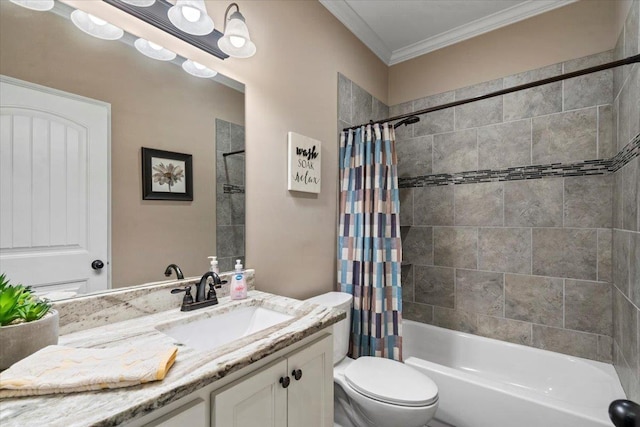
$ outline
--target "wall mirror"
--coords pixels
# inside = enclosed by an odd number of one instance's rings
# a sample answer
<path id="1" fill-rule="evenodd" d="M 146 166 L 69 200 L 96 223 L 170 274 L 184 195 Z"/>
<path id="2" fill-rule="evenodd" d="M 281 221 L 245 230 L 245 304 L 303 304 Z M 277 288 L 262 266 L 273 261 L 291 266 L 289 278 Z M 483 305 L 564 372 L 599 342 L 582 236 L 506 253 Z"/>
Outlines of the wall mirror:
<path id="1" fill-rule="evenodd" d="M 138 38 L 128 33 L 119 41 L 100 40 L 83 33 L 68 20 L 72 8 L 58 2 L 51 12 L 38 12 L 25 9 L 6 1 L 0 1 L 0 73 L 6 82 L 15 79 L 76 96 L 108 107 L 106 170 L 108 185 L 104 198 L 110 228 L 94 225 L 91 209 L 72 197 L 73 191 L 90 199 L 91 193 L 84 186 L 95 181 L 93 173 L 73 166 L 73 159 L 86 157 L 92 150 L 91 144 L 82 145 L 83 135 L 95 135 L 94 130 L 57 123 L 68 119 L 65 112 L 57 112 L 54 107 L 37 117 L 2 105 L 2 168 L 13 172 L 2 175 L 1 271 L 10 270 L 10 262 L 22 257 L 17 264 L 24 270 L 43 269 L 35 275 L 55 299 L 107 289 L 113 289 L 165 280 L 165 266 L 174 263 L 181 267 L 185 277 L 199 276 L 209 269 L 208 255 L 219 256 L 221 272 L 232 270 L 235 259 L 244 257 L 244 85 L 221 75 L 206 79 L 193 77 L 182 70 L 182 57 L 166 63 L 141 55 L 132 44 Z M 193 201 L 165 200 L 142 200 L 141 147 L 192 155 Z M 97 229 L 103 233 L 109 249 L 85 259 L 78 268 L 57 256 L 82 253 L 87 239 Z M 53 155 L 56 138 L 64 141 L 62 154 Z M 78 275 L 68 283 L 58 277 L 63 273 Z M 106 285 L 92 286 L 91 277 L 99 277 Z M 45 254 L 45 261 L 31 256 L 40 249 Z M 91 268 L 94 261 L 103 261 L 103 269 Z M 38 142 L 36 136 L 44 131 L 45 142 Z M 29 165 L 26 172 L 20 162 Z"/>

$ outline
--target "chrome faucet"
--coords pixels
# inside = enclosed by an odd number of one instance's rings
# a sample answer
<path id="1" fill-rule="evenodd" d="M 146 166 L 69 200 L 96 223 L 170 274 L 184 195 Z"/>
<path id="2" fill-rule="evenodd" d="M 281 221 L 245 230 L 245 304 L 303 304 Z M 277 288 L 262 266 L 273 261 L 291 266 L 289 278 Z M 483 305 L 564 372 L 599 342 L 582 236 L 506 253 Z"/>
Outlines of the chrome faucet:
<path id="1" fill-rule="evenodd" d="M 171 264 L 166 267 L 164 274 L 167 277 L 170 277 L 172 268 L 175 272 L 178 280 L 180 280 L 184 279 L 184 277 L 180 267 L 175 264 Z"/>

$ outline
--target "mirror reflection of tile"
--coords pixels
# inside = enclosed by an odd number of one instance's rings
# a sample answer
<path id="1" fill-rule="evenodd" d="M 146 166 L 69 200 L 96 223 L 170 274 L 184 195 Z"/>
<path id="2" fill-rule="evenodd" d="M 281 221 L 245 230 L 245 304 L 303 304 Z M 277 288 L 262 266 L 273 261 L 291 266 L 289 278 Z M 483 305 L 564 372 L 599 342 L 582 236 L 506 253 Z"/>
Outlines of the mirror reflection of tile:
<path id="1" fill-rule="evenodd" d="M 222 120 L 216 119 L 216 211 L 217 224 L 216 229 L 216 253 L 218 257 L 220 271 L 233 271 L 236 259 L 241 259 L 243 264 L 245 263 L 245 197 L 244 184 L 245 158 L 244 153 L 223 156 L 224 153 L 239 151 L 245 149 L 245 130 L 243 126 Z"/>

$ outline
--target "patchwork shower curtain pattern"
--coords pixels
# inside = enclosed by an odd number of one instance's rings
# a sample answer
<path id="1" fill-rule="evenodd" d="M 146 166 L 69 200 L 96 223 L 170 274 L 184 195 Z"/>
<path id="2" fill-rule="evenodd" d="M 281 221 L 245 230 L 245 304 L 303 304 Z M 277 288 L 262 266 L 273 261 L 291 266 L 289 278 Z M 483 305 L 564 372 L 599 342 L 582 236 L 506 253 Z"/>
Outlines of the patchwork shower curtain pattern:
<path id="1" fill-rule="evenodd" d="M 340 145 L 340 189 L 338 245 L 338 279 L 342 291 L 354 295 L 352 317 L 350 351 L 351 357 L 368 356 L 384 357 L 402 361 L 401 311 L 402 307 L 401 276 L 402 252 L 399 219 L 399 197 L 394 128 L 388 124 L 375 124 L 342 133 Z"/>

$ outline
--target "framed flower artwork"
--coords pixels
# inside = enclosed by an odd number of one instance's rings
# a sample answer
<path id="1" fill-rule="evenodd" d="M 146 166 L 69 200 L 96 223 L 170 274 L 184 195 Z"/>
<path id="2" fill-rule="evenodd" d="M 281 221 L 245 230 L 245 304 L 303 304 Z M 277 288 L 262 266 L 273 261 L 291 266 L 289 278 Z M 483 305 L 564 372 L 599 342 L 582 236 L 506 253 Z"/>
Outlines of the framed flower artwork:
<path id="1" fill-rule="evenodd" d="M 166 200 L 189 201 L 193 201 L 192 162 L 192 155 L 141 147 L 142 167 L 142 188 L 143 200 Z"/>

